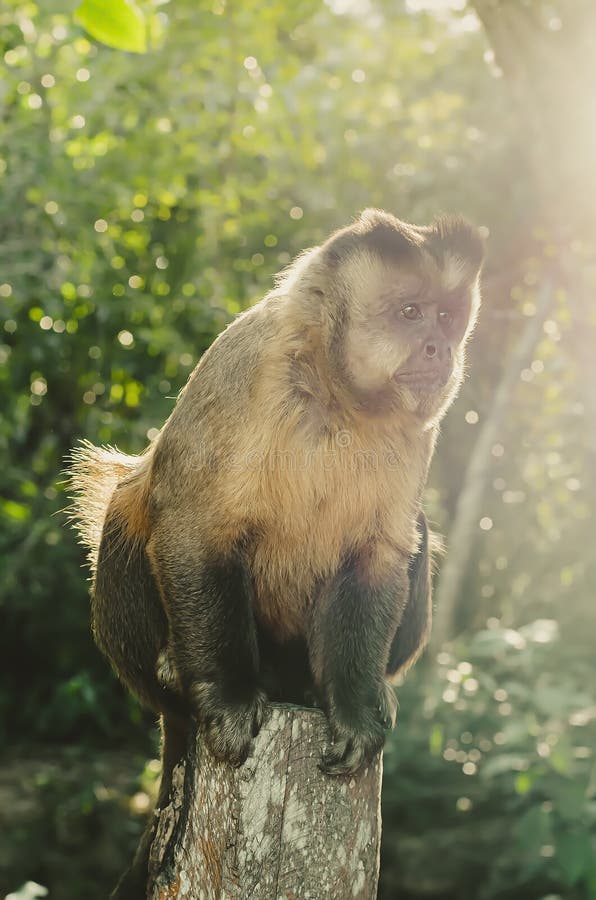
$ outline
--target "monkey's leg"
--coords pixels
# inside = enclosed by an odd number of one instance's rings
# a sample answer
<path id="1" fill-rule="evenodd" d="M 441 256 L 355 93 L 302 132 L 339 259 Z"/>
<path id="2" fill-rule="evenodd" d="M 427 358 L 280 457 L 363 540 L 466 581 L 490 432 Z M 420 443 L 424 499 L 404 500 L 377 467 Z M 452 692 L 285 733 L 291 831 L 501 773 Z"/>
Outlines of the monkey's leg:
<path id="1" fill-rule="evenodd" d="M 432 585 L 428 527 L 424 514 L 420 513 L 417 524 L 420 537 L 420 544 L 417 554 L 411 558 L 408 571 L 409 581 L 409 591 L 407 604 L 391 645 L 386 675 L 393 676 L 410 668 L 420 655 L 426 644 L 430 635 L 432 620 Z"/>
<path id="2" fill-rule="evenodd" d="M 390 643 L 400 617 L 400 598 L 407 594 L 406 566 L 396 566 L 392 577 L 379 584 L 372 584 L 365 571 L 353 561 L 344 566 L 331 586 L 319 600 L 315 607 L 310 637 L 310 648 L 313 670 L 326 699 L 333 744 L 323 759 L 322 766 L 329 774 L 348 774 L 356 771 L 383 747 L 386 729 L 393 724 L 396 707 L 395 697 L 384 679 Z"/>
<path id="3" fill-rule="evenodd" d="M 248 756 L 250 740 L 259 732 L 266 698 L 259 686 L 259 658 L 250 579 L 239 554 L 231 553 L 226 559 L 217 554 L 201 553 L 199 541 L 190 548 L 185 540 L 173 543 L 170 535 L 165 541 L 158 531 L 150 548 L 150 555 L 162 590 L 170 624 L 171 646 L 181 685 L 193 712 L 202 723 L 208 743 L 216 756 L 239 766 Z"/>
<path id="4" fill-rule="evenodd" d="M 159 684 L 156 673 L 157 658 L 167 639 L 167 622 L 156 583 L 143 544 L 130 538 L 119 516 L 110 508 L 107 513 L 101 539 L 91 601 L 93 628 L 96 643 L 111 662 L 121 679 L 143 704 L 158 712 L 162 712 L 172 695 Z"/>

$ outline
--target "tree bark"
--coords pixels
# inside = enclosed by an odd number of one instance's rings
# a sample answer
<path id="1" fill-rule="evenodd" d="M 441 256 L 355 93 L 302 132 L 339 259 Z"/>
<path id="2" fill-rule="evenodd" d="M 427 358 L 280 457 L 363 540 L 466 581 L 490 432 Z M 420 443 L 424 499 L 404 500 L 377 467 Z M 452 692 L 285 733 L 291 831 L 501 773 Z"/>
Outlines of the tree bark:
<path id="1" fill-rule="evenodd" d="M 596 5 L 592 0 L 553 0 L 547 3 L 542 0 L 472 0 L 505 78 L 522 140 L 521 148 L 530 162 L 530 171 L 534 180 L 534 212 L 537 223 L 547 227 L 554 237 L 578 237 L 588 232 L 593 235 L 595 226 L 594 205 L 596 198 L 596 129 L 594 125 L 596 110 L 594 86 L 596 82 Z"/>
<path id="2" fill-rule="evenodd" d="M 245 764 L 237 770 L 214 758 L 198 732 L 193 735 L 185 763 L 175 769 L 170 803 L 159 814 L 150 859 L 148 897 L 152 900 L 216 900 L 307 900 L 354 898 L 373 900 L 377 893 L 381 828 L 380 809 L 382 755 L 357 775 L 344 777 L 327 776 L 318 767 L 322 748 L 328 741 L 328 723 L 320 710 L 273 704 Z"/>

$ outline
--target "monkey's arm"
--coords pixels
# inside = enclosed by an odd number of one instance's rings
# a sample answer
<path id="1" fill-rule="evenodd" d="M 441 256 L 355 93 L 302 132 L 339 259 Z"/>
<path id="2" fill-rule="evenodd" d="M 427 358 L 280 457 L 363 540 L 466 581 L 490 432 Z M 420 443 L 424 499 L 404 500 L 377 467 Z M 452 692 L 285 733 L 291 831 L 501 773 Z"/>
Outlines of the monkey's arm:
<path id="1" fill-rule="evenodd" d="M 310 639 L 311 660 L 315 676 L 324 694 L 331 726 L 333 745 L 323 759 L 323 768 L 332 775 L 353 773 L 383 747 L 386 730 L 395 722 L 396 701 L 392 690 L 384 679 L 391 639 L 395 632 L 403 607 L 399 600 L 407 595 L 407 560 L 397 562 L 391 575 L 380 584 L 374 584 L 356 559 L 347 561 L 315 607 Z"/>
<path id="2" fill-rule="evenodd" d="M 422 652 L 429 638 L 432 624 L 432 593 L 431 560 L 429 549 L 429 535 L 427 521 L 422 511 L 418 518 L 417 525 L 420 536 L 420 544 L 417 553 L 411 558 L 408 572 L 409 578 L 409 591 L 407 604 L 392 642 L 386 674 L 393 676 L 406 671 L 414 664 Z"/>
<path id="3" fill-rule="evenodd" d="M 250 581 L 239 549 L 233 549 L 225 555 L 202 544 L 200 534 L 184 532 L 184 537 L 174 542 L 171 536 L 174 532 L 165 523 L 157 528 L 150 542 L 149 552 L 162 593 L 170 627 L 170 646 L 181 685 L 194 713 L 203 724 L 208 742 L 215 755 L 239 766 L 248 754 L 250 740 L 259 731 L 266 697 L 258 686 L 259 660 Z"/>

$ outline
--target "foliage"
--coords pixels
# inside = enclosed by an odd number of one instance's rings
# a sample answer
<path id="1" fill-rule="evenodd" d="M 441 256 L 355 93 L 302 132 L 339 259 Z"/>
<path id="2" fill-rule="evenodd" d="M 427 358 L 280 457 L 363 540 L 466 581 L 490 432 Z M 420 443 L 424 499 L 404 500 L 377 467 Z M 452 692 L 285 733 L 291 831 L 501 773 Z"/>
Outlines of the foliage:
<path id="1" fill-rule="evenodd" d="M 415 221 L 427 221 L 440 209 L 460 209 L 491 230 L 485 310 L 472 348 L 472 377 L 446 423 L 426 500 L 432 516 L 448 533 L 472 444 L 487 415 L 512 342 L 536 304 L 536 291 L 547 274 L 556 280 L 556 298 L 531 364 L 521 375 L 502 437 L 492 450 L 491 478 L 457 616 L 458 639 L 419 666 L 402 690 L 400 724 L 385 756 L 383 897 L 596 897 L 593 857 L 594 813 L 594 559 L 591 527 L 594 496 L 594 437 L 583 416 L 592 409 L 594 316 L 564 273 L 564 259 L 593 279 L 593 258 L 577 236 L 563 248 L 528 211 L 531 182 L 524 174 L 523 124 L 511 117 L 501 73 L 472 12 L 461 4 L 398 0 L 211 3 L 104 3 L 127 18 L 114 37 L 90 0 L 78 6 L 9 1 L 0 12 L 0 50 L 4 63 L 0 136 L 0 405 L 0 619 L 0 643 L 5 675 L 0 691 L 1 738 L 87 745 L 98 759 L 117 745 L 153 754 L 152 724 L 120 688 L 92 644 L 81 553 L 64 525 L 64 456 L 80 436 L 139 452 L 165 420 L 196 359 L 233 315 L 262 294 L 291 256 L 367 205 L 381 205 Z M 126 841 L 87 772 L 76 786 L 65 777 L 67 762 L 55 770 L 36 823 L 15 831 L 0 853 L 13 860 L 7 890 L 32 877 L 65 898 L 100 895 L 113 876 L 111 847 Z M 28 850 L 38 843 L 45 847 L 34 870 L 27 865 Z M 83 846 L 98 837 L 103 852 L 83 858 Z M 61 864 L 72 871 L 72 883 L 58 885 Z"/>
<path id="2" fill-rule="evenodd" d="M 573 649 L 564 649 L 556 620 L 538 619 L 516 629 L 503 628 L 495 621 L 453 650 L 439 652 L 437 669 L 428 667 L 426 680 L 406 685 L 400 696 L 406 712 L 385 755 L 384 821 L 382 897 L 407 896 L 461 897 L 464 878 L 469 896 L 509 898 L 555 895 L 575 899 L 595 895 L 596 877 L 593 834 L 596 818 L 593 749 L 596 739 L 596 693 L 591 663 L 574 659 Z M 419 759 L 425 758 L 422 778 Z"/>
<path id="3" fill-rule="evenodd" d="M 142 758 L 127 751 L 110 750 L 90 755 L 84 747 L 62 747 L 53 751 L 35 749 L 32 753 L 24 747 L 5 758 L 0 783 L 2 810 L 0 817 L 3 832 L 10 836 L 10 843 L 5 837 L 2 848 L 2 888 L 14 888 L 27 880 L 51 886 L 51 897 L 84 897 L 94 900 L 103 899 L 130 861 L 141 834 L 147 809 L 155 792 L 157 760 L 144 767 Z"/>
<path id="4" fill-rule="evenodd" d="M 196 21 L 195 5 L 178 4 L 175 18 L 160 12 L 164 30 L 161 48 L 144 56 L 125 55 L 91 43 L 68 16 L 17 3 L 2 19 L 7 120 L 0 139 L 3 185 L 0 314 L 5 321 L 0 396 L 4 411 L 0 443 L 11 459 L 0 475 L 3 517 L 1 579 L 9 680 L 1 701 L 15 727 L 65 737 L 81 728 L 102 731 L 123 719 L 123 702 L 100 675 L 103 666 L 88 637 L 86 592 L 72 538 L 53 514 L 65 505 L 61 472 L 65 455 L 79 435 L 137 452 L 166 417 L 197 357 L 234 313 L 261 294 L 289 257 L 370 202 L 404 209 L 422 221 L 432 215 L 440 182 L 443 206 L 459 205 L 456 173 L 481 166 L 479 104 L 464 105 L 456 58 L 482 59 L 479 34 L 444 36 L 434 20 L 381 10 L 363 29 L 356 15 L 334 15 L 313 2 L 293 5 L 248 6 L 228 11 L 216 4 Z M 34 667 L 24 676 L 17 663 L 24 648 L 35 655 L 41 646 L 53 647 L 48 677 L 40 681 Z M 35 612 L 63 598 L 59 616 L 38 616 Z M 64 692 L 72 699 L 70 721 L 61 722 Z M 480 216 L 472 193 L 465 204 Z M 201 35 L 201 54 L 195 54 L 196 33 Z"/>
<path id="5" fill-rule="evenodd" d="M 88 32 L 91 36 L 111 47 L 141 53 L 147 50 L 147 23 L 141 11 L 138 7 L 123 0 L 104 0 L 100 3 L 95 0 L 83 0 L 82 4 L 78 7 L 75 13 L 75 18 Z"/>

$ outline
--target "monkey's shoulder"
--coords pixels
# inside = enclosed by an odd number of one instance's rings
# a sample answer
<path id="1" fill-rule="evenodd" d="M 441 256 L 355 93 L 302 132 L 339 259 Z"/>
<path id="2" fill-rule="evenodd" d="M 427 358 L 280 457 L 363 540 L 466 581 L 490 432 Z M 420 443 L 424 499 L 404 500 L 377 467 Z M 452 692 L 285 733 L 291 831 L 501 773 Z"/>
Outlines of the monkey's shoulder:
<path id="1" fill-rule="evenodd" d="M 261 301 L 232 321 L 216 338 L 200 359 L 178 399 L 176 410 L 186 417 L 194 407 L 202 410 L 215 402 L 231 404 L 249 391 L 262 358 L 274 333 L 275 323 L 269 312 L 266 301 Z"/>
<path id="2" fill-rule="evenodd" d="M 274 334 L 275 324 L 266 307 L 265 301 L 261 301 L 232 321 L 213 342 L 200 359 L 180 393 L 173 411 L 162 428 L 155 445 L 155 457 L 158 468 L 164 467 L 168 460 L 192 460 L 192 467 L 196 469 L 205 450 L 213 451 L 217 446 L 225 453 L 235 432 L 249 414 L 255 381 Z"/>

